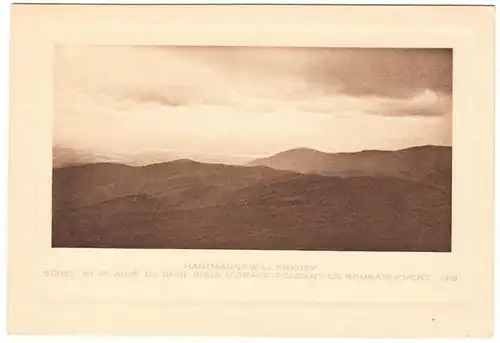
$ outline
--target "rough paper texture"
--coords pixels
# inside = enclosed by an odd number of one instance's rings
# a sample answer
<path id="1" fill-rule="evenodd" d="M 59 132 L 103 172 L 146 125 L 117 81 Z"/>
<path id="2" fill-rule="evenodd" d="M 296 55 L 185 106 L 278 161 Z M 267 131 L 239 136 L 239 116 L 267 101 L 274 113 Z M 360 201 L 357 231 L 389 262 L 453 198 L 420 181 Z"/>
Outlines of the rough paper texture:
<path id="1" fill-rule="evenodd" d="M 129 334 L 378 337 L 483 337 L 492 335 L 493 217 L 493 40 L 494 12 L 493 7 L 327 6 L 107 6 L 13 5 L 12 10 L 11 74 L 11 120 L 8 330 L 13 333 L 82 334 Z M 218 46 L 316 48 L 418 48 L 453 49 L 452 121 L 453 173 L 451 224 L 451 249 L 441 248 L 435 251 L 365 251 L 293 250 L 118 249 L 82 247 L 53 247 L 52 218 L 53 142 L 57 101 L 55 92 L 57 47 L 75 46 Z"/>

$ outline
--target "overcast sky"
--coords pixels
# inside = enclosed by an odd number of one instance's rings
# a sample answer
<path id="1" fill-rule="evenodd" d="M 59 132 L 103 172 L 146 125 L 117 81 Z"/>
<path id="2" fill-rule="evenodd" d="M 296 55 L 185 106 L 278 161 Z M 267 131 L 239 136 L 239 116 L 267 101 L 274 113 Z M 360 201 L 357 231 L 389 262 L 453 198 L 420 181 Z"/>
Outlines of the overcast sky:
<path id="1" fill-rule="evenodd" d="M 376 49 L 181 47 L 127 47 L 59 46 L 55 52 L 55 107 L 54 142 L 56 146 L 112 156 L 127 156 L 133 159 L 147 154 L 157 156 L 159 160 L 175 157 L 230 163 L 239 163 L 298 147 L 307 147 L 329 152 L 343 152 L 370 149 L 393 150 L 419 145 L 451 145 L 452 79 L 452 51 L 447 49 Z"/>

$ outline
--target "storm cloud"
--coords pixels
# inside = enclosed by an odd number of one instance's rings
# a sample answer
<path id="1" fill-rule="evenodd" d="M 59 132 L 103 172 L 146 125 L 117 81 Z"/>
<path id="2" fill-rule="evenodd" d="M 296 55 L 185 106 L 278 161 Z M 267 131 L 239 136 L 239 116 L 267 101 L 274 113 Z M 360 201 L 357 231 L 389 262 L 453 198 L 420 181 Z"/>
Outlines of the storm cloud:
<path id="1" fill-rule="evenodd" d="M 174 150 L 199 149 L 200 153 L 261 156 L 298 144 L 328 151 L 349 151 L 368 148 L 394 149 L 419 144 L 451 144 L 452 82 L 452 49 L 295 48 L 243 47 L 91 46 L 64 46 L 56 47 L 54 70 L 55 102 L 55 141 L 102 150 L 117 150 L 136 147 Z M 356 143 L 349 136 L 367 128 L 383 129 L 391 124 L 396 130 L 367 134 Z M 112 143 L 104 138 L 107 122 L 122 127 L 118 133 L 107 132 L 121 143 Z M 191 127 L 204 122 L 207 129 L 202 132 Z M 221 147 L 222 142 L 235 148 Z M 325 135 L 325 130 L 337 133 Z M 192 144 L 194 138 L 201 144 Z"/>

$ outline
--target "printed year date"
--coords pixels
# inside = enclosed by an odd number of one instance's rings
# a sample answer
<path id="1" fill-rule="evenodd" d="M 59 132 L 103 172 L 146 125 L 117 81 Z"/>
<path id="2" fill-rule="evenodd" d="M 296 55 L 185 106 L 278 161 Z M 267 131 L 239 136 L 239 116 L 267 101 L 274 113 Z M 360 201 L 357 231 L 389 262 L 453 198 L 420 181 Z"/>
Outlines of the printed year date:
<path id="1" fill-rule="evenodd" d="M 458 280 L 458 276 L 454 275 L 441 275 L 441 281 L 444 282 L 457 282 Z"/>

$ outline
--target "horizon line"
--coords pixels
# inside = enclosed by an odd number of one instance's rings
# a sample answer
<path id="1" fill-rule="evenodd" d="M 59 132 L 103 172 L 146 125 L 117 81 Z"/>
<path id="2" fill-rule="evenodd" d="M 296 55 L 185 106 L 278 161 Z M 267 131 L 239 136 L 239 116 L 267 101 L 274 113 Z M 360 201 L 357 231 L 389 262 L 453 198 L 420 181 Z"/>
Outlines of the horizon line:
<path id="1" fill-rule="evenodd" d="M 389 152 L 396 152 L 422 148 L 430 148 L 434 147 L 441 148 L 452 148 L 452 145 L 444 145 L 426 144 L 424 145 L 417 145 L 405 148 L 393 150 L 369 149 L 347 152 L 329 152 L 303 146 L 280 151 L 279 152 L 261 157 L 255 157 L 243 163 L 212 162 L 205 162 L 191 158 L 176 158 L 174 159 L 146 164 L 132 164 L 124 162 L 109 161 L 81 162 L 70 163 L 59 166 L 55 166 L 53 163 L 52 169 L 56 169 L 88 165 L 107 164 L 122 165 L 134 168 L 138 168 L 156 165 L 178 162 L 184 161 L 185 162 L 190 162 L 204 164 L 249 167 L 266 167 L 264 166 L 250 166 L 247 164 L 257 160 L 271 158 L 280 154 L 293 151 L 302 150 L 307 150 L 313 152 L 317 152 L 330 155 L 351 154 L 357 154 L 367 152 L 378 152 L 382 153 Z M 57 148 L 75 150 L 77 149 L 53 146 L 52 150 Z M 53 154 L 53 162 L 55 161 Z"/>

